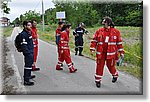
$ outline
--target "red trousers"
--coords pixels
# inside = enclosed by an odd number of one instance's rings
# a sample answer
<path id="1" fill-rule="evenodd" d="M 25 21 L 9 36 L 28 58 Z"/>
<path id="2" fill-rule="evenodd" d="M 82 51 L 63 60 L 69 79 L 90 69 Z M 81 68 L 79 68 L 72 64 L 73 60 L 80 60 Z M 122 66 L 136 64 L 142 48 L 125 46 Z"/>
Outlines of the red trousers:
<path id="1" fill-rule="evenodd" d="M 37 44 L 35 48 L 34 46 L 34 63 L 36 63 L 37 59 L 38 52 L 38 48 Z"/>
<path id="2" fill-rule="evenodd" d="M 61 56 L 60 50 L 58 45 L 57 47 L 58 57 L 58 61 L 60 61 L 60 54 Z"/>
<path id="3" fill-rule="evenodd" d="M 108 67 L 109 71 L 112 75 L 112 76 L 117 77 L 118 77 L 118 73 L 115 67 L 116 60 L 114 59 L 116 58 L 112 59 L 106 59 L 106 53 L 102 55 L 102 59 L 97 59 L 96 62 L 97 63 L 96 68 L 95 81 L 99 82 L 99 80 L 100 82 L 103 75 L 103 72 L 105 63 L 106 61 L 106 66 Z"/>
<path id="4" fill-rule="evenodd" d="M 70 62 L 72 65 L 72 62 L 70 54 L 70 50 L 69 49 L 63 50 L 63 53 L 62 54 L 60 50 L 59 55 L 60 53 L 59 58 L 60 63 L 61 62 L 65 61 L 67 65 L 69 64 L 70 66 Z"/>
<path id="5" fill-rule="evenodd" d="M 63 62 L 65 61 L 68 66 L 68 67 L 70 71 L 70 73 L 73 73 L 77 71 L 78 70 L 74 68 L 71 58 L 70 54 L 70 50 L 68 49 L 64 49 L 66 50 L 59 50 L 58 54 L 59 58 L 58 57 L 59 60 L 57 65 L 56 66 L 56 70 L 62 70 L 63 68 Z"/>

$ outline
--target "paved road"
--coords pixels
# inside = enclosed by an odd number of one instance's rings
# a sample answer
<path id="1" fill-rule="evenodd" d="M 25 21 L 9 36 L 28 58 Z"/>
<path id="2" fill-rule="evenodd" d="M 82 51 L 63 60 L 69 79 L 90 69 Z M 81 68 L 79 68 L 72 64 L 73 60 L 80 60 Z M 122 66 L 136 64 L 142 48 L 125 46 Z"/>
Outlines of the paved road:
<path id="1" fill-rule="evenodd" d="M 2 86 L 3 82 L 2 77 L 2 68 L 1 70 L 2 66 L 2 28 L 0 28 L 0 95 L 2 92 Z"/>
<path id="2" fill-rule="evenodd" d="M 41 68 L 41 70 L 37 72 L 33 72 L 36 76 L 37 77 L 33 80 L 35 81 L 35 85 L 33 86 L 29 86 L 25 87 L 22 85 L 23 67 L 24 63 L 22 54 L 16 51 L 11 40 L 13 38 L 8 38 L 8 45 L 10 48 L 10 55 L 12 56 L 7 58 L 11 58 L 12 61 L 9 63 L 12 63 L 15 69 L 16 74 L 19 81 L 18 87 L 21 87 L 22 91 L 24 91 L 28 94 L 141 94 L 142 92 L 142 81 L 141 81 L 134 77 L 129 75 L 122 72 L 119 72 L 119 78 L 117 82 L 113 83 L 111 82 L 112 78 L 106 67 L 105 68 L 104 76 L 103 76 L 101 88 L 96 88 L 94 81 L 95 67 L 96 63 L 92 60 L 84 57 L 79 56 L 75 56 L 74 53 L 71 53 L 71 56 L 75 65 L 75 67 L 79 70 L 75 73 L 69 73 L 69 71 L 65 63 L 64 69 L 63 71 L 59 71 L 55 70 L 55 66 L 57 62 L 57 50 L 55 45 L 52 45 L 48 43 L 41 40 L 39 42 L 39 54 L 37 62 L 37 66 Z M 12 34 L 14 36 L 19 30 L 20 32 L 19 28 L 15 28 L 15 32 L 14 30 Z M 18 77 L 22 76 L 21 77 L 21 78 Z"/>

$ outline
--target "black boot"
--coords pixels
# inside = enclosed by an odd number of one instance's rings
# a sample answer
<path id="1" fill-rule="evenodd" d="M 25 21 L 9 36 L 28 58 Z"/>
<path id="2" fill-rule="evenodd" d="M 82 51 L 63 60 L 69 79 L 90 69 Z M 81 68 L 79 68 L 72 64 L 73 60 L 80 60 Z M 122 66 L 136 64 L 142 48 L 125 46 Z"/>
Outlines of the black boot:
<path id="1" fill-rule="evenodd" d="M 118 77 L 113 77 L 112 80 L 113 84 L 114 83 L 116 82 Z"/>
<path id="2" fill-rule="evenodd" d="M 79 54 L 78 53 L 78 48 L 76 46 L 75 51 L 75 55 Z"/>
<path id="3" fill-rule="evenodd" d="M 28 81 L 29 82 L 25 81 L 24 80 L 24 85 L 27 86 L 33 86 L 34 84 L 34 82 Z"/>
<path id="4" fill-rule="evenodd" d="M 79 56 L 84 56 L 84 55 L 80 53 Z"/>
<path id="5" fill-rule="evenodd" d="M 77 55 L 77 51 L 76 50 L 75 55 Z"/>
<path id="6" fill-rule="evenodd" d="M 30 81 L 31 77 L 31 69 L 24 69 L 24 85 L 30 86 L 35 85 L 33 84 L 35 83 Z"/>
<path id="7" fill-rule="evenodd" d="M 35 75 L 31 75 L 31 79 L 32 79 L 36 77 Z"/>
<path id="8" fill-rule="evenodd" d="M 35 75 L 31 75 L 30 79 L 32 79 L 36 77 Z"/>
<path id="9" fill-rule="evenodd" d="M 101 86 L 101 82 L 94 81 L 96 82 L 97 89 L 98 88 L 102 87 Z"/>
<path id="10" fill-rule="evenodd" d="M 79 56 L 85 56 L 82 54 L 83 48 L 81 47 L 79 47 Z"/>

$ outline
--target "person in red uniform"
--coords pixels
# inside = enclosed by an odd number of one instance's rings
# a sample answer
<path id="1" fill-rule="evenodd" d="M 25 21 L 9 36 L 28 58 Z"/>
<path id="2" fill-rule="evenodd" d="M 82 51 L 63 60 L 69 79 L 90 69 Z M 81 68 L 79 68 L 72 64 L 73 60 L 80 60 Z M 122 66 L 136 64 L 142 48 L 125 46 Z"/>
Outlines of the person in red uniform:
<path id="1" fill-rule="evenodd" d="M 72 73 L 73 73 L 77 71 L 77 69 L 75 69 L 71 59 L 70 53 L 70 49 L 68 44 L 69 42 L 69 34 L 71 27 L 70 23 L 69 25 L 65 25 L 62 27 L 62 31 L 60 35 L 60 40 L 58 44 L 59 46 L 60 56 L 57 66 L 56 64 L 56 69 L 64 70 L 63 69 L 61 66 L 64 61 L 65 61 L 69 68 L 71 74 Z"/>
<path id="2" fill-rule="evenodd" d="M 102 24 L 105 26 L 102 28 L 98 29 L 95 33 L 91 42 L 90 49 L 91 54 L 93 55 L 95 50 L 96 50 L 96 64 L 97 62 L 96 68 L 95 79 L 96 85 L 99 89 L 101 86 L 101 80 L 103 75 L 103 71 L 105 63 L 105 61 L 110 73 L 112 74 L 112 82 L 114 83 L 116 82 L 118 77 L 118 73 L 115 67 L 116 60 L 119 58 L 117 56 L 119 52 L 120 54 L 121 55 L 119 56 L 124 57 L 124 51 L 122 43 L 122 39 L 120 35 L 120 32 L 115 28 L 114 27 L 114 23 L 113 23 L 111 18 L 109 17 L 104 17 L 104 21 L 103 19 Z"/>
<path id="3" fill-rule="evenodd" d="M 58 26 L 56 30 L 56 36 L 55 34 L 56 38 L 56 42 L 58 55 L 58 61 L 60 61 L 60 57 L 59 44 L 58 43 L 60 39 L 61 30 L 64 24 L 64 22 L 63 21 L 59 21 L 58 24 Z M 56 67 L 56 70 L 62 70 L 63 69 L 62 66 L 63 68 L 63 63 L 61 63 L 61 67 Z"/>
<path id="4" fill-rule="evenodd" d="M 32 36 L 34 47 L 34 62 L 32 66 L 32 71 L 39 71 L 40 69 L 41 68 L 37 68 L 36 65 L 37 58 L 38 52 L 38 37 L 37 30 L 36 26 L 37 24 L 36 20 L 33 20 L 31 21 L 32 25 Z"/>

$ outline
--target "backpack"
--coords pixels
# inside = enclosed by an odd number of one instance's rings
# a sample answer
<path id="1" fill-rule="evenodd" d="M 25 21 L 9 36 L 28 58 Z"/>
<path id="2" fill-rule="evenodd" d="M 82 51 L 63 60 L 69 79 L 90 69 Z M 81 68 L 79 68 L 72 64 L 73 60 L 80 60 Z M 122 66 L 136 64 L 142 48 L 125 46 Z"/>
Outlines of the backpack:
<path id="1" fill-rule="evenodd" d="M 21 45 L 21 34 L 19 33 L 16 37 L 14 41 L 15 46 L 18 52 L 22 52 Z"/>
<path id="2" fill-rule="evenodd" d="M 56 43 L 58 46 L 58 44 L 60 40 L 60 35 L 58 36 L 56 36 Z"/>

